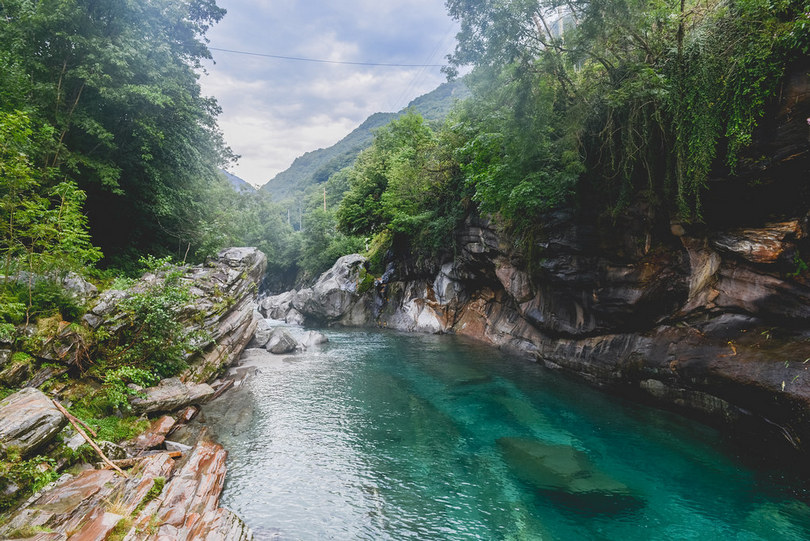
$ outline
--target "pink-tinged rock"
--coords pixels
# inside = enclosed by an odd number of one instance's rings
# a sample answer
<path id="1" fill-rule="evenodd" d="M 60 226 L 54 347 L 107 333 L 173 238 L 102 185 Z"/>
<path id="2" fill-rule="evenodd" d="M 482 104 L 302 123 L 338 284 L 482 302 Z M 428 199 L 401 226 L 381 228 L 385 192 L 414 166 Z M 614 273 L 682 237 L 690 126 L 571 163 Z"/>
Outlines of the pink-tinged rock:
<path id="1" fill-rule="evenodd" d="M 802 233 L 798 220 L 768 224 L 761 228 L 752 228 L 738 229 L 721 233 L 714 238 L 713 245 L 719 249 L 733 253 L 751 262 L 761 264 L 769 264 L 777 262 L 787 249 L 793 245 L 792 241 L 801 237 Z"/>
<path id="2" fill-rule="evenodd" d="M 83 541 L 104 541 L 118 524 L 124 517 L 120 515 L 109 512 L 105 512 L 98 508 L 89 516 L 87 521 L 81 529 L 69 537 L 68 540 Z"/>
<path id="3" fill-rule="evenodd" d="M 175 425 L 175 420 L 170 416 L 166 415 L 152 422 L 150 428 L 145 432 L 137 437 L 125 446 L 137 452 L 157 447 L 163 444 L 166 436 Z"/>
<path id="4" fill-rule="evenodd" d="M 4 452 L 11 447 L 16 448 L 24 455 L 36 449 L 51 440 L 64 426 L 67 421 L 65 417 L 45 394 L 35 388 L 25 388 L 0 401 L 0 452 Z"/>

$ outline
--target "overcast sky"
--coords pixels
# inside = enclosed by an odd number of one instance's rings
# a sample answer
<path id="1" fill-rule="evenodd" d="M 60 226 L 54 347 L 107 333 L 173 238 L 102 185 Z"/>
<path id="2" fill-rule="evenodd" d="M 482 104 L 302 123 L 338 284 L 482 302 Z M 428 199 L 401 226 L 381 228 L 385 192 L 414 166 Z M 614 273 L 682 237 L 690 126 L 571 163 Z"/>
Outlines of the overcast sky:
<path id="1" fill-rule="evenodd" d="M 445 79 L 438 68 L 369 67 L 301 62 L 235 54 L 213 50 L 215 64 L 205 63 L 208 74 L 201 77 L 202 92 L 217 99 L 223 111 L 218 121 L 229 145 L 242 158 L 230 171 L 255 185 L 261 185 L 289 166 L 296 157 L 308 151 L 330 146 L 346 135 L 375 111 L 398 111 L 414 98 L 435 88 Z M 228 12 L 224 19 L 208 33 L 210 47 L 275 55 L 341 61 L 404 64 L 444 64 L 446 55 L 453 50 L 457 28 L 446 12 L 443 0 L 361 0 L 322 2 L 307 0 L 217 0 Z"/>

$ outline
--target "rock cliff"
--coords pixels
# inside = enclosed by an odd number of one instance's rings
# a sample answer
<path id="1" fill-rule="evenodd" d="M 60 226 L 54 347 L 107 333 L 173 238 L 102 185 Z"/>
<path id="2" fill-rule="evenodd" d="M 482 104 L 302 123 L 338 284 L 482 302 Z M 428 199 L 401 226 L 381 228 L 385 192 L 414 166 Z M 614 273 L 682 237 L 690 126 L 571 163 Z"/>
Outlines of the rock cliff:
<path id="1" fill-rule="evenodd" d="M 714 178 L 704 209 L 706 224 L 682 224 L 660 214 L 639 198 L 618 218 L 606 217 L 587 204 L 542 216 L 542 232 L 526 250 L 516 250 L 514 241 L 490 219 L 472 215 L 457 234 L 457 254 L 425 271 L 403 259 L 390 263 L 387 273 L 365 292 L 365 261 L 357 255 L 344 257 L 310 289 L 262 300 L 261 311 L 281 320 L 290 315 L 333 325 L 373 325 L 407 331 L 466 335 L 533 358 L 549 367 L 569 372 L 595 385 L 757 435 L 805 453 L 810 449 L 810 274 L 802 256 L 810 256 L 810 195 L 805 185 L 810 169 L 810 79 L 803 73 L 789 80 L 771 121 L 764 123 L 750 152 L 735 175 Z"/>
<path id="2" fill-rule="evenodd" d="M 256 248 L 228 248 L 209 260 L 205 264 L 188 267 L 181 280 L 189 285 L 193 301 L 177 316 L 183 322 L 187 333 L 203 333 L 208 339 L 207 343 L 202 345 L 202 351 L 194 354 L 187 361 L 190 367 L 183 376 L 184 380 L 201 382 L 207 380 L 236 359 L 252 337 L 256 329 L 257 322 L 254 318 L 258 285 L 263 278 L 267 263 L 266 256 Z M 90 312 L 84 317 L 84 321 L 94 329 L 104 325 L 111 333 L 121 326 L 122 313 L 118 310 L 118 304 L 127 293 L 123 291 L 109 290 L 102 294 Z M 147 274 L 131 289 L 137 292 L 140 284 L 147 285 L 161 279 L 161 275 Z"/>

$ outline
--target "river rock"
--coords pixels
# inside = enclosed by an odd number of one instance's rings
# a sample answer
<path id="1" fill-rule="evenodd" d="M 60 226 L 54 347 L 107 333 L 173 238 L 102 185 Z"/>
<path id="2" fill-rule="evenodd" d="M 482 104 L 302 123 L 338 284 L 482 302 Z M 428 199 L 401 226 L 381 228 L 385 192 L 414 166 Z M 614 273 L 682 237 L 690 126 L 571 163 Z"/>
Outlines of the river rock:
<path id="1" fill-rule="evenodd" d="M 257 323 L 257 327 L 253 337 L 247 346 L 247 348 L 261 348 L 265 346 L 271 337 L 274 327 L 270 320 L 266 319 L 259 319 Z"/>
<path id="2" fill-rule="evenodd" d="M 26 455 L 52 440 L 61 430 L 67 421 L 65 417 L 45 394 L 35 388 L 25 388 L 7 397 L 0 402 L 0 449 L 4 454 L 13 448 L 18 450 L 22 455 Z"/>
<path id="3" fill-rule="evenodd" d="M 503 456 L 512 473 L 521 480 L 536 488 L 556 503 L 576 508 L 579 511 L 600 512 L 624 512 L 643 506 L 643 501 L 634 495 L 626 485 L 599 470 L 590 460 L 586 454 L 568 445 L 548 444 L 537 440 L 522 438 L 501 438 L 496 441 Z"/>
<path id="4" fill-rule="evenodd" d="M 268 342 L 265 346 L 266 350 L 274 354 L 283 354 L 293 352 L 298 347 L 298 343 L 286 329 L 280 328 L 275 328 L 272 332 Z"/>
<path id="5" fill-rule="evenodd" d="M 354 303 L 359 297 L 357 290 L 360 278 L 361 271 L 366 262 L 366 258 L 358 254 L 352 254 L 339 258 L 331 268 L 321 276 L 312 288 L 304 289 L 295 294 L 291 304 L 297 310 L 306 315 L 322 321 L 336 321 L 349 311 Z"/>
<path id="6" fill-rule="evenodd" d="M 328 342 L 328 338 L 323 334 L 319 332 L 315 331 L 306 331 L 300 338 L 300 345 L 305 349 L 318 345 L 323 344 Z"/>
<path id="7" fill-rule="evenodd" d="M 140 390 L 145 396 L 134 396 L 130 398 L 130 403 L 134 411 L 138 413 L 168 412 L 178 410 L 190 405 L 199 405 L 208 400 L 216 392 L 207 384 L 185 384 L 178 378 L 168 378 L 163 380 L 156 386 Z"/>

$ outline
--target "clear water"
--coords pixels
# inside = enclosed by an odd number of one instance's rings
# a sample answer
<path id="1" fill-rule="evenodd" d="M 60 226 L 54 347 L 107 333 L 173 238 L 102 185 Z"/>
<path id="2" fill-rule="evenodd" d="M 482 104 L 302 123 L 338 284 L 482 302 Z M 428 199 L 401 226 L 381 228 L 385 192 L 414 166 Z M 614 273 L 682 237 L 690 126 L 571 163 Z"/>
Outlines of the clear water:
<path id="1" fill-rule="evenodd" d="M 610 397 L 563 378 L 536 365 L 457 338 L 356 331 L 325 331 L 331 342 L 314 351 L 266 365 L 240 389 L 206 410 L 206 421 L 230 451 L 223 504 L 244 518 L 259 539 L 310 540 L 334 539 L 399 540 L 801 540 L 810 539 L 810 508 L 804 502 L 807 492 L 788 472 L 750 471 L 723 451 L 723 441 L 714 431 L 675 416 Z"/>

